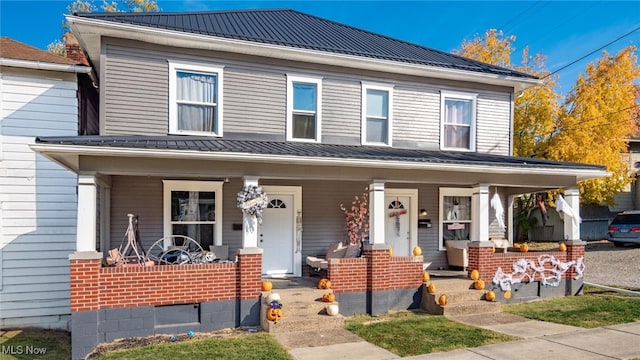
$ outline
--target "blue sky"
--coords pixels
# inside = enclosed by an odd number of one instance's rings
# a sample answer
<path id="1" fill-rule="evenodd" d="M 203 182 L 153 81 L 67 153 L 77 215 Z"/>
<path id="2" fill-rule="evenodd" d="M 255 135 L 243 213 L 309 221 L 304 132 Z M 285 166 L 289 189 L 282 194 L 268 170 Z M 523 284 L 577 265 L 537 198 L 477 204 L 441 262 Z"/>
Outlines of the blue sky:
<path id="1" fill-rule="evenodd" d="M 451 51 L 460 47 L 462 41 L 484 33 L 487 29 L 495 28 L 507 34 L 516 36 L 514 61 L 519 61 L 521 50 L 528 45 L 531 53 L 541 52 L 547 56 L 547 68 L 555 71 L 635 29 L 639 29 L 604 49 L 613 54 L 628 45 L 640 46 L 640 1 L 420 1 L 341 1 L 329 0 L 283 1 L 260 1 L 248 0 L 226 1 L 205 1 L 199 0 L 177 1 L 158 0 L 163 12 L 196 11 L 255 8 L 290 8 L 396 38 L 445 51 Z M 0 34 L 42 49 L 61 35 L 61 25 L 66 7 L 72 0 L 24 1 L 0 0 Z M 602 51 L 598 51 L 583 60 L 560 71 L 560 91 L 566 93 L 574 83 L 578 73 L 583 72 L 587 63 L 595 60 L 601 56 Z"/>

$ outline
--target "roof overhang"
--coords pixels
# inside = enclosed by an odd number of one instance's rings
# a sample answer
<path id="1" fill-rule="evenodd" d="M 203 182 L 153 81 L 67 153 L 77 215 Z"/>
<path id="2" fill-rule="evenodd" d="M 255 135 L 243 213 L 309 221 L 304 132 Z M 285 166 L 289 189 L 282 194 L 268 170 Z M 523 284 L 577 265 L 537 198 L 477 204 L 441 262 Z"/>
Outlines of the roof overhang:
<path id="1" fill-rule="evenodd" d="M 14 67 L 30 69 L 43 70 L 65 72 L 77 73 L 81 73 L 85 74 L 91 72 L 91 67 L 86 66 L 82 65 L 75 65 L 59 64 L 47 62 L 34 61 L 14 59 L 4 58 L 0 58 L 0 66 Z"/>
<path id="2" fill-rule="evenodd" d="M 516 93 L 520 92 L 541 83 L 539 79 L 531 79 L 500 75 L 490 74 L 394 61 L 305 49 L 204 35 L 118 23 L 95 19 L 90 19 L 67 15 L 66 18 L 74 34 L 93 62 L 100 68 L 101 37 L 110 37 L 126 39 L 167 46 L 208 50 L 234 53 L 335 66 L 345 67 L 415 76 L 488 84 L 513 88 Z"/>
<path id="3" fill-rule="evenodd" d="M 419 182 L 423 175 L 441 173 L 448 175 L 439 178 L 454 180 L 450 178 L 452 174 L 460 174 L 460 181 L 474 173 L 480 178 L 489 174 L 486 178 L 498 179 L 510 176 L 536 180 L 526 181 L 516 185 L 520 187 L 539 187 L 554 188 L 571 185 L 579 181 L 605 177 L 611 175 L 604 170 L 597 168 L 560 168 L 549 166 L 516 166 L 488 164 L 470 164 L 404 161 L 384 159 L 369 159 L 308 156 L 251 153 L 247 152 L 180 150 L 148 148 L 135 148 L 37 143 L 30 145 L 33 150 L 77 173 L 85 171 L 81 165 L 81 158 L 94 159 L 94 166 L 126 158 L 133 159 L 193 161 L 215 161 L 236 164 L 260 164 L 260 166 L 279 165 L 283 166 L 325 169 L 326 173 L 323 179 L 330 180 L 334 175 L 339 177 L 340 169 L 350 169 L 355 173 L 361 172 L 365 169 L 376 169 L 391 173 L 395 171 L 407 173 L 416 172 L 416 178 L 409 182 Z M 492 180 L 495 185 L 514 186 L 505 178 L 504 182 Z M 401 182 L 407 178 L 400 176 L 389 180 Z M 161 162 L 159 166 L 166 166 Z M 93 172 L 101 169 L 92 169 Z"/>

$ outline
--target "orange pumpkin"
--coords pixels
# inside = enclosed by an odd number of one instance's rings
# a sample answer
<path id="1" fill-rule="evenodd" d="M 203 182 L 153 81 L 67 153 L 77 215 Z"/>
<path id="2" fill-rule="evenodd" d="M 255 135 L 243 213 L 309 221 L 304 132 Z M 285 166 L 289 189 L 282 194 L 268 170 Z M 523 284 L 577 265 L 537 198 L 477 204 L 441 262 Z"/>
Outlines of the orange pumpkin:
<path id="1" fill-rule="evenodd" d="M 448 300 L 446 294 L 445 296 L 444 294 L 440 296 L 438 300 L 439 305 L 443 306 L 447 305 Z"/>
<path id="2" fill-rule="evenodd" d="M 480 274 L 479 274 L 478 270 L 475 269 L 471 271 L 470 275 L 470 279 L 475 281 L 479 279 L 480 278 Z"/>
<path id="3" fill-rule="evenodd" d="M 393 249 L 391 248 L 389 248 L 389 256 L 392 257 L 393 255 Z"/>
<path id="4" fill-rule="evenodd" d="M 262 288 L 262 291 L 271 291 L 273 286 L 272 282 L 267 280 L 263 280 L 261 288 Z"/>
<path id="5" fill-rule="evenodd" d="M 485 282 L 483 280 L 479 279 L 474 282 L 474 288 L 478 290 L 483 290 L 485 287 Z"/>
<path id="6" fill-rule="evenodd" d="M 428 282 L 430 279 L 430 274 L 428 272 L 424 271 L 423 274 L 423 282 Z"/>
<path id="7" fill-rule="evenodd" d="M 567 251 L 567 247 L 565 243 L 560 243 L 559 248 L 560 251 L 563 252 Z"/>
<path id="8" fill-rule="evenodd" d="M 505 291 L 503 295 L 505 299 L 507 299 L 511 298 L 512 294 L 510 290 L 506 290 L 508 291 Z"/>
<path id="9" fill-rule="evenodd" d="M 485 299 L 488 301 L 494 301 L 496 297 L 495 293 L 494 292 L 490 290 L 485 295 Z"/>
<path id="10" fill-rule="evenodd" d="M 326 284 L 328 280 L 329 279 L 323 278 L 321 279 L 320 279 L 317 285 L 317 288 L 320 289 L 326 289 Z"/>
<path id="11" fill-rule="evenodd" d="M 420 247 L 419 246 L 415 246 L 417 247 L 414 247 L 413 252 L 414 256 L 418 256 L 422 255 L 422 251 Z"/>
<path id="12" fill-rule="evenodd" d="M 271 321 L 277 322 L 281 320 L 283 316 L 283 313 L 281 308 L 269 308 L 267 311 L 267 319 Z"/>
<path id="13" fill-rule="evenodd" d="M 527 253 L 529 249 L 528 244 L 525 243 L 520 245 L 520 252 Z"/>
<path id="14" fill-rule="evenodd" d="M 492 247 L 492 253 L 495 253 L 496 251 L 495 247 Z"/>
<path id="15" fill-rule="evenodd" d="M 436 292 L 436 286 L 432 283 L 428 285 L 427 289 L 428 293 L 433 294 Z"/>
<path id="16" fill-rule="evenodd" d="M 327 279 L 327 281 L 325 283 L 324 289 L 331 289 L 332 285 L 331 281 Z"/>
<path id="17" fill-rule="evenodd" d="M 335 294 L 331 292 L 327 292 L 329 293 L 325 293 L 322 297 L 322 301 L 325 302 L 331 302 L 331 303 L 335 301 Z"/>

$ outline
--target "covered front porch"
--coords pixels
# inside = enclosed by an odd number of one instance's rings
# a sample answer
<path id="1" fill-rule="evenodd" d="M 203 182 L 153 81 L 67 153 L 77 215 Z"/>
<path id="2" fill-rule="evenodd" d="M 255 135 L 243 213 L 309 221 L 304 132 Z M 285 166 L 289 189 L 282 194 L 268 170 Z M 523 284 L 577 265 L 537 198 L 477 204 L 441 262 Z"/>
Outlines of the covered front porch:
<path id="1" fill-rule="evenodd" d="M 258 324 L 262 277 L 307 275 L 304 258 L 324 254 L 333 242 L 348 242 L 345 214 L 340 205 L 350 206 L 356 197 L 367 196 L 368 236 L 361 239 L 358 257 L 329 260 L 328 273 L 343 314 L 369 313 L 374 314 L 420 306 L 424 270 L 447 268 L 446 239 L 469 239 L 469 270 L 477 269 L 488 278 L 503 263 L 491 260 L 500 254 L 487 253 L 490 238 L 512 238 L 511 201 L 518 194 L 549 189 L 565 189 L 565 201 L 577 212 L 579 199 L 576 181 L 605 174 L 601 168 L 480 154 L 462 154 L 425 151 L 303 144 L 247 143 L 217 140 L 224 149 L 208 148 L 199 141 L 180 143 L 134 139 L 116 138 L 112 140 L 79 138 L 40 139 L 33 149 L 79 173 L 77 252 L 71 255 L 71 304 L 74 353 L 88 352 L 95 344 L 125 336 L 141 336 L 192 328 L 202 330 Z M 204 250 L 225 247 L 228 256 L 203 264 L 110 267 L 102 266 L 108 250 L 120 247 L 128 225 L 128 213 L 138 217 L 138 241 L 144 251 L 160 239 L 177 234 L 194 238 Z M 238 193 L 252 185 L 264 189 L 269 203 L 262 211 L 262 220 L 238 208 Z M 579 241 L 579 224 L 565 220 L 565 239 Z M 501 219 L 491 201 L 496 195 L 505 211 Z M 423 252 L 417 256 L 412 252 L 417 245 Z"/>

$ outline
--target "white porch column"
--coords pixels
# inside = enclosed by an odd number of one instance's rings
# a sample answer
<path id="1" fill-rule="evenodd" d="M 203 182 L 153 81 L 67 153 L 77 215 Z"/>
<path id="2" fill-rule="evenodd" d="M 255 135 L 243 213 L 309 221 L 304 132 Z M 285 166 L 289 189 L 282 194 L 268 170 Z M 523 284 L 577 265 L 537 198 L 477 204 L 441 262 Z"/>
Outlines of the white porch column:
<path id="1" fill-rule="evenodd" d="M 471 241 L 489 241 L 489 209 L 490 205 L 489 192 L 489 186 L 486 184 L 479 184 L 473 187 L 472 198 L 472 209 L 471 213 L 472 221 L 470 237 Z"/>
<path id="2" fill-rule="evenodd" d="M 564 230 L 565 240 L 580 240 L 580 221 L 575 221 L 568 216 L 564 216 Z M 580 196 L 578 188 L 569 188 L 564 190 L 564 198 L 570 207 L 571 206 L 573 212 L 578 219 L 580 219 L 580 209 L 579 198 Z"/>
<path id="3" fill-rule="evenodd" d="M 76 252 L 96 252 L 96 243 L 97 227 L 96 223 L 97 209 L 97 190 L 96 177 L 93 175 L 78 175 L 77 216 L 77 229 Z"/>
<path id="4" fill-rule="evenodd" d="M 385 244 L 385 189 L 384 182 L 374 181 L 369 185 L 369 244 Z"/>
<path id="5" fill-rule="evenodd" d="M 258 248 L 258 238 L 257 219 L 255 215 L 248 215 L 243 212 L 243 229 L 242 242 L 243 248 Z M 244 186 L 258 186 L 258 177 L 244 177 Z"/>

